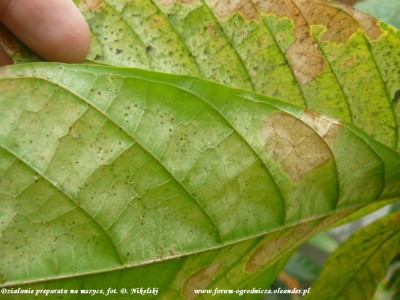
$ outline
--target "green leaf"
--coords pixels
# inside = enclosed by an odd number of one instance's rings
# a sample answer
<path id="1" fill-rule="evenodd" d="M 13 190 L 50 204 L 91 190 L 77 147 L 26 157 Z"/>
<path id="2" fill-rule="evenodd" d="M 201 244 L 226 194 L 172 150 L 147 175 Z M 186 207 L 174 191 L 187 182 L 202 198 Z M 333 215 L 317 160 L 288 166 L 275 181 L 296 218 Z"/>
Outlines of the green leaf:
<path id="1" fill-rule="evenodd" d="M 218 260 L 212 252 L 203 255 L 180 276 L 175 277 L 174 288 L 189 300 L 195 287 L 241 286 L 246 284 L 246 274 L 256 275 L 275 264 L 312 235 L 366 204 L 400 195 L 400 154 L 376 142 L 352 125 L 280 101 L 187 76 L 175 76 L 138 70 L 84 65 L 36 64 L 9 67 L 0 70 L 0 106 L 4 108 L 0 117 L 2 233 L 0 241 L 2 280 L 7 286 L 115 271 L 118 275 L 120 270 L 215 249 L 223 252 Z M 238 267 L 231 265 L 234 254 L 238 256 Z M 232 271 L 238 276 L 217 276 Z M 263 240 L 251 240 L 269 233 Z"/>
<path id="2" fill-rule="evenodd" d="M 400 249 L 400 214 L 396 213 L 387 216 L 358 231 L 347 241 L 330 256 L 323 269 L 319 279 L 315 282 L 307 299 L 340 299 L 344 298 L 351 299 L 371 299 L 374 294 L 376 287 L 382 279 L 386 273 L 389 265 Z"/>
<path id="3" fill-rule="evenodd" d="M 193 287 L 240 288 L 262 283 L 268 286 L 282 267 L 289 254 L 309 237 L 364 207 L 378 205 L 377 200 L 392 200 L 399 195 L 399 155 L 391 149 L 398 148 L 399 92 L 399 32 L 361 13 L 321 1 L 169 1 L 83 0 L 75 1 L 90 23 L 92 34 L 92 48 L 88 58 L 90 62 L 197 76 L 278 98 L 294 105 L 189 77 L 178 77 L 127 69 L 90 66 L 30 65 L 1 70 L 0 93 L 0 192 L 0 280 L 6 286 L 31 283 L 31 288 L 67 286 L 75 288 L 109 284 L 117 288 L 135 282 L 142 285 L 153 284 L 162 288 L 162 298 L 193 298 Z M 1 42 L 18 62 L 37 61 L 37 57 L 11 39 L 0 38 Z"/>

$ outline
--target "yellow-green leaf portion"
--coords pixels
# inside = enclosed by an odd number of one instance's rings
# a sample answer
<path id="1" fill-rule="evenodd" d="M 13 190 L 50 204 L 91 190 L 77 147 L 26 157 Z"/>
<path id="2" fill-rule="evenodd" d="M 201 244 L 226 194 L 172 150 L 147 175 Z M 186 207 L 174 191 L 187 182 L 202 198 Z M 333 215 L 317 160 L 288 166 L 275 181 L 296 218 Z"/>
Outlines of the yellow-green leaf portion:
<path id="1" fill-rule="evenodd" d="M 114 65 L 131 66 L 174 73 L 196 75 L 236 87 L 251 90 L 309 108 L 345 121 L 350 121 L 384 144 L 395 147 L 399 138 L 397 130 L 399 114 L 394 104 L 399 87 L 398 72 L 400 67 L 399 48 L 399 31 L 355 10 L 321 0 L 227 1 L 198 0 L 194 1 L 140 1 L 108 0 L 104 1 L 77 1 L 78 6 L 85 12 L 92 29 L 94 40 L 98 41 L 89 56 L 90 60 Z M 91 8 L 90 3 L 97 5 Z"/>

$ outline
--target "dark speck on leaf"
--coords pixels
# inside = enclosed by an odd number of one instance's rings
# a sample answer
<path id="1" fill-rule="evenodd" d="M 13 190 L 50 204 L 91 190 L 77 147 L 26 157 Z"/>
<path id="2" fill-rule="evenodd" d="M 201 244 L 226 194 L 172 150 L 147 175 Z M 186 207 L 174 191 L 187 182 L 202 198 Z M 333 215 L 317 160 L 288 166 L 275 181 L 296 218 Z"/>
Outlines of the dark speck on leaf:
<path id="1" fill-rule="evenodd" d="M 397 105 L 400 99 L 400 89 L 396 91 L 394 97 L 392 101 L 392 105 L 393 107 Z"/>
<path id="2" fill-rule="evenodd" d="M 120 49 L 116 49 L 116 55 L 118 55 L 122 53 L 124 51 Z"/>
<path id="3" fill-rule="evenodd" d="M 396 91 L 394 98 L 394 100 L 398 100 L 400 97 L 400 89 Z"/>
<path id="4" fill-rule="evenodd" d="M 147 46 L 146 48 L 146 52 L 148 53 L 154 48 L 151 46 Z"/>

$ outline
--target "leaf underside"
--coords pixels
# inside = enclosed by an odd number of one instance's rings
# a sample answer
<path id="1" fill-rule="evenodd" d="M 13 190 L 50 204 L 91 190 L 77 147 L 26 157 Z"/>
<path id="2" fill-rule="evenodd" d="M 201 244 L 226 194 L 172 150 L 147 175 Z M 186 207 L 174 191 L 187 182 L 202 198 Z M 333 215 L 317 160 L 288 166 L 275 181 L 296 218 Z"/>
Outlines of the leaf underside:
<path id="1" fill-rule="evenodd" d="M 398 154 L 371 139 L 353 126 L 283 102 L 191 77 L 166 75 L 137 70 L 92 66 L 37 64 L 16 66 L 2 69 L 0 82 L 2 115 L 0 140 L 2 153 L 1 188 L 3 211 L 1 246 L 2 252 L 2 278 L 13 283 L 118 269 L 222 247 L 270 232 L 275 232 L 242 259 L 240 267 L 251 273 L 274 261 L 281 243 L 290 250 L 313 233 L 355 209 L 379 199 L 388 199 L 398 195 L 400 180 Z M 214 262 L 210 271 L 213 278 L 223 262 Z M 272 247 L 270 241 L 276 239 Z"/>
<path id="2" fill-rule="evenodd" d="M 87 18 L 92 29 L 92 48 L 88 58 L 91 62 L 197 76 L 266 95 L 271 98 L 186 76 L 175 76 L 124 68 L 89 65 L 76 66 L 39 63 L 0 69 L 0 190 L 1 204 L 0 225 L 0 282 L 8 286 L 32 282 L 32 288 L 58 286 L 92 286 L 106 281 L 123 287 L 124 280 L 163 287 L 163 297 L 194 299 L 193 289 L 211 287 L 252 287 L 253 282 L 271 283 L 290 251 L 310 236 L 360 208 L 380 200 L 391 199 L 399 195 L 398 115 L 400 52 L 398 31 L 356 11 L 321 1 L 133 1 L 86 1 L 75 1 Z M 38 60 L 27 54 L 7 47 L 16 60 Z M 157 264 L 138 266 L 164 260 Z"/>

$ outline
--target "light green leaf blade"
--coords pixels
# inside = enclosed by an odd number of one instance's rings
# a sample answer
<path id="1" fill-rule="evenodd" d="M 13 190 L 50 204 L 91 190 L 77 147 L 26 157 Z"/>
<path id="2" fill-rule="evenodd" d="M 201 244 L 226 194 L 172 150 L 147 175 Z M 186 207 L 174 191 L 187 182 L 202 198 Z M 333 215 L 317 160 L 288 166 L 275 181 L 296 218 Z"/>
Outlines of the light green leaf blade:
<path id="1" fill-rule="evenodd" d="M 359 208 L 376 201 L 396 197 L 400 194 L 399 154 L 373 140 L 352 125 L 273 99 L 186 76 L 175 76 L 138 70 L 85 65 L 33 64 L 4 68 L 0 70 L 1 107 L 5 108 L 0 117 L 1 172 L 2 228 L 0 241 L 2 280 L 5 285 L 16 285 L 120 270 L 221 248 L 221 260 L 194 265 L 176 280 L 175 291 L 185 297 L 185 284 L 203 267 L 212 276 L 206 287 L 235 286 L 228 278 L 234 278 L 239 286 L 278 262 L 310 236 Z M 230 272 L 230 265 L 221 261 L 229 260 L 233 253 L 243 258 L 231 271 L 239 276 L 214 277 L 214 272 Z M 230 252 L 228 247 L 247 240 L 252 246 Z M 259 243 L 252 238 L 270 233 Z"/>
<path id="2" fill-rule="evenodd" d="M 352 236 L 329 257 L 318 280 L 314 284 L 311 289 L 311 294 L 305 299 L 371 299 L 374 294 L 376 287 L 382 279 L 386 273 L 389 265 L 400 249 L 400 214 L 396 213 L 387 216 L 358 231 Z"/>

